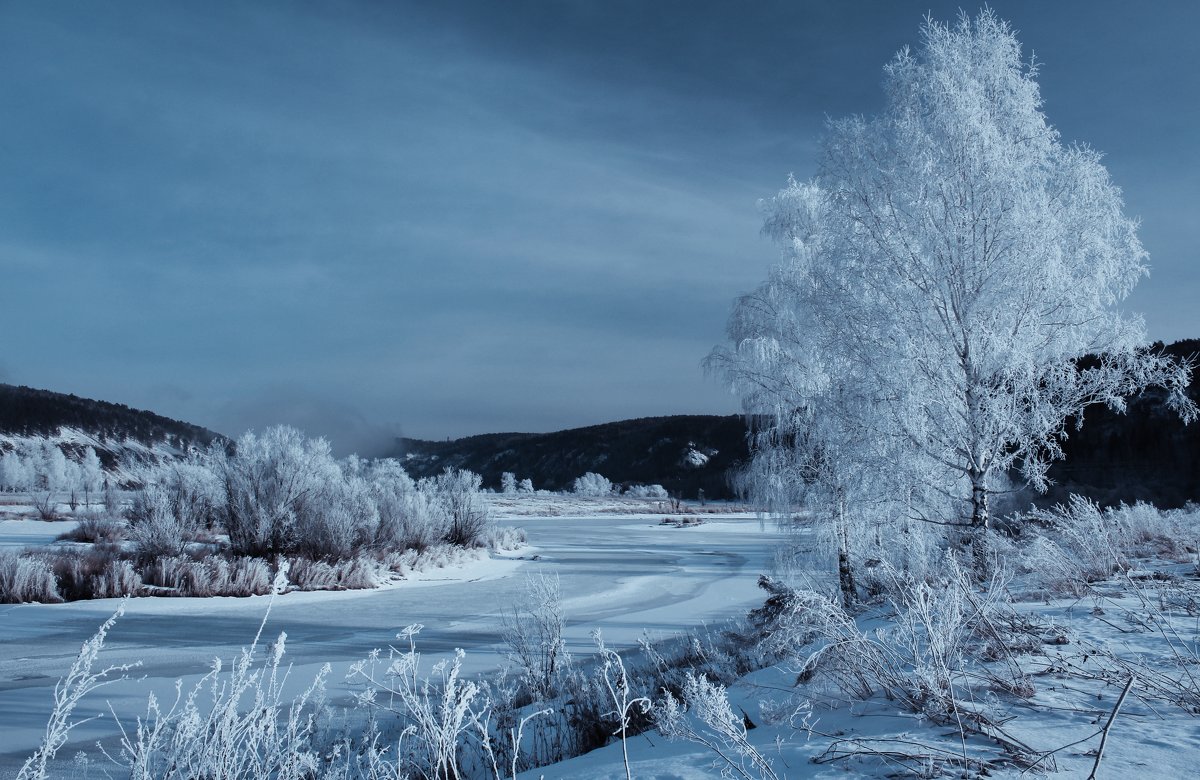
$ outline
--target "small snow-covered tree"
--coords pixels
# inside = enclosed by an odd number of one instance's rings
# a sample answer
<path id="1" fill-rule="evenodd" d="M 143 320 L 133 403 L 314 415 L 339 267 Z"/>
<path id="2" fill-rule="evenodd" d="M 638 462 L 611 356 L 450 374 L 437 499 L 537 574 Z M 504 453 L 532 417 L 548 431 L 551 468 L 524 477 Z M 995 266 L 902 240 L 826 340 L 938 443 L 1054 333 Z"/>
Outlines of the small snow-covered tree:
<path id="1" fill-rule="evenodd" d="M 80 472 L 81 486 L 85 494 L 85 504 L 91 505 L 91 494 L 98 492 L 103 486 L 105 476 L 101 462 L 94 448 L 87 446 L 80 462 Z"/>
<path id="2" fill-rule="evenodd" d="M 518 483 L 517 491 L 522 494 L 532 494 L 535 492 L 533 484 L 530 478 L 524 478 Z"/>
<path id="3" fill-rule="evenodd" d="M 503 494 L 510 495 L 517 493 L 517 483 L 515 475 L 511 472 L 503 472 L 501 479 L 501 489 Z"/>
<path id="4" fill-rule="evenodd" d="M 597 473 L 588 472 L 574 480 L 572 490 L 576 495 L 597 497 L 612 495 L 613 491 L 613 485 L 610 480 Z"/>
<path id="5" fill-rule="evenodd" d="M 0 457 L 0 486 L 9 491 L 28 491 L 34 487 L 36 470 L 33 461 L 19 451 L 13 451 Z"/>
<path id="6" fill-rule="evenodd" d="M 39 486 L 47 491 L 57 491 L 69 489 L 68 461 L 60 447 L 52 441 L 48 439 L 42 442 L 40 463 L 38 463 L 38 478 Z"/>
<path id="7" fill-rule="evenodd" d="M 445 512 L 449 523 L 445 531 L 443 540 L 451 544 L 471 547 L 481 545 L 491 518 L 481 496 L 482 476 L 466 470 L 456 470 L 447 468 L 443 473 L 431 479 L 421 480 L 420 486 L 432 493 Z"/>
<path id="8" fill-rule="evenodd" d="M 831 414 L 833 431 L 818 431 L 802 448 L 806 462 L 836 457 L 822 472 L 835 478 L 853 464 L 879 462 L 895 496 L 916 516 L 982 531 L 989 527 L 989 499 L 1001 477 L 1016 466 L 1033 487 L 1045 488 L 1048 463 L 1059 456 L 1068 419 L 1081 421 L 1084 408 L 1098 402 L 1122 410 L 1125 397 L 1149 385 L 1161 385 L 1186 421 L 1197 411 L 1183 393 L 1190 368 L 1142 348 L 1146 336 L 1140 319 L 1123 315 L 1117 307 L 1146 272 L 1145 253 L 1098 153 L 1082 145 L 1064 145 L 1042 112 L 1035 68 L 1021 60 L 1020 46 L 1008 24 L 988 10 L 952 25 L 927 20 L 918 51 L 902 50 L 885 69 L 886 108 L 879 117 L 831 121 L 816 182 L 792 182 L 767 207 L 766 232 L 782 244 L 786 257 L 768 282 L 769 294 L 739 306 L 730 329 L 735 344 L 717 358 L 756 413 L 758 393 L 779 396 L 767 404 L 770 415 L 790 409 L 807 422 Z M 780 443 L 793 444 L 798 426 L 776 416 Z M 807 354 L 797 361 L 787 345 L 805 341 Z M 809 359 L 821 369 L 816 378 L 802 376 Z M 940 498 L 957 504 L 947 518 Z"/>

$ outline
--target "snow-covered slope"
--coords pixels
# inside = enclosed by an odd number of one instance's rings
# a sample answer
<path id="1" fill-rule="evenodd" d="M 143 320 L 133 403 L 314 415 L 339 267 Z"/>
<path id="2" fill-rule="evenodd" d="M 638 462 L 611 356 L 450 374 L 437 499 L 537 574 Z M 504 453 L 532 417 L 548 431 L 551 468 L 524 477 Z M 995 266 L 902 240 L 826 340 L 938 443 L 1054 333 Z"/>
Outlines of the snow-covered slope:
<path id="1" fill-rule="evenodd" d="M 46 453 L 48 444 L 57 447 L 68 460 L 81 464 L 90 449 L 94 451 L 104 471 L 119 483 L 126 482 L 133 467 L 180 455 L 195 447 L 203 447 L 223 437 L 204 428 L 119 404 L 44 390 L 0 384 L 0 456 Z"/>

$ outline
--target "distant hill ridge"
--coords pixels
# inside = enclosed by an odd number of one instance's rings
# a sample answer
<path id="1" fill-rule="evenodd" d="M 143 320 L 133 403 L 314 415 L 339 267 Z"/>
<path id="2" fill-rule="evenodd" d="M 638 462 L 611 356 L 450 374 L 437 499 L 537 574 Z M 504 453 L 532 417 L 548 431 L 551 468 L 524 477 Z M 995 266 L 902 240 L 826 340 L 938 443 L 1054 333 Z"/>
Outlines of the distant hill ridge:
<path id="1" fill-rule="evenodd" d="M 749 458 L 746 420 L 740 416 L 687 415 L 636 419 L 548 433 L 502 433 L 478 435 L 442 442 L 398 438 L 394 456 L 404 459 L 405 467 L 413 476 L 430 476 L 447 467 L 467 468 L 484 476 L 485 485 L 498 488 L 503 471 L 531 478 L 536 488 L 567 490 L 575 478 L 590 470 L 619 483 L 661 484 L 674 494 L 693 499 L 701 488 L 711 498 L 731 497 L 730 470 L 743 467 Z M 1169 508 L 1200 500 L 1200 421 L 1185 427 L 1175 413 L 1167 409 L 1163 392 L 1153 389 L 1128 400 L 1127 414 L 1118 414 L 1098 405 L 1088 409 L 1081 431 L 1068 424 L 1069 438 L 1064 442 L 1065 460 L 1053 463 L 1049 474 L 1055 485 L 1047 495 L 1029 497 L 1041 504 L 1058 502 L 1074 491 L 1106 504 L 1144 500 Z M 1200 357 L 1200 340 L 1192 339 L 1151 346 L 1182 360 Z M 1200 367 L 1196 368 L 1189 389 L 1190 396 L 1200 404 Z"/>
<path id="2" fill-rule="evenodd" d="M 499 488 L 503 471 L 532 480 L 536 489 L 569 490 L 574 479 L 589 471 L 599 473 L 618 484 L 661 484 L 675 495 L 696 499 L 701 489 L 710 498 L 731 497 L 730 475 L 748 463 L 747 424 L 743 416 L 678 415 L 633 419 L 547 433 L 500 433 L 475 435 L 447 442 L 400 438 L 390 455 L 401 459 L 407 471 L 416 477 L 435 475 L 447 467 L 466 468 L 481 474 L 487 487 Z M 1146 500 L 1167 508 L 1200 501 L 1200 422 L 1185 426 L 1166 406 L 1162 392 L 1153 389 L 1129 400 L 1127 414 L 1121 415 L 1099 406 L 1088 409 L 1082 430 L 1069 426 L 1064 448 L 1067 458 L 1051 466 L 1050 477 L 1057 484 L 1038 503 L 1060 501 L 1074 491 L 1108 504 Z M 94 441 L 107 469 L 118 460 L 123 439 L 139 444 L 126 455 L 143 460 L 157 450 L 166 457 L 224 437 L 205 428 L 119 404 L 0 383 L 0 452 L 13 448 L 15 437 L 59 439 L 65 451 Z M 1200 339 L 1153 345 L 1182 360 L 1200 357 Z M 1200 403 L 1200 372 L 1195 371 L 1188 391 Z"/>
<path id="3" fill-rule="evenodd" d="M 205 428 L 120 404 L 29 387 L 0 384 L 0 435 L 27 437 L 55 437 L 61 429 L 73 429 L 102 441 L 130 439 L 147 444 L 158 442 L 179 450 L 185 450 L 192 446 L 206 446 L 211 442 L 224 437 Z"/>
<path id="4" fill-rule="evenodd" d="M 519 478 L 531 478 L 536 489 L 569 490 L 574 479 L 588 472 L 600 473 L 617 484 L 660 484 L 673 494 L 695 499 L 701 489 L 710 499 L 733 496 L 727 477 L 731 469 L 743 466 L 749 457 L 745 422 L 741 416 L 679 415 L 633 419 L 548 433 L 506 433 L 484 434 L 443 442 L 400 438 L 392 455 L 403 460 L 405 468 L 414 476 L 431 476 L 447 467 L 464 468 L 482 474 L 486 486 L 499 488 L 502 472 L 512 472 Z"/>

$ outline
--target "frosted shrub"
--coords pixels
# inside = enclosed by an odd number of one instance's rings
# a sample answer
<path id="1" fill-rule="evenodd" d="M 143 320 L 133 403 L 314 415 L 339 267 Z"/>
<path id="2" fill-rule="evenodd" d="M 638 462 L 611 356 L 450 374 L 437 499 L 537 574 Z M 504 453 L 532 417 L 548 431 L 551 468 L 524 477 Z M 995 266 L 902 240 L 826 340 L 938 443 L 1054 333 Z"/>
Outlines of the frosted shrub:
<path id="1" fill-rule="evenodd" d="M 597 473 L 587 472 L 582 476 L 575 479 L 573 483 L 572 492 L 580 496 L 599 497 L 613 495 L 613 486 L 610 480 Z"/>
<path id="2" fill-rule="evenodd" d="M 1102 509 L 1093 501 L 1073 494 L 1067 502 L 1048 510 L 1035 511 L 1026 517 L 1026 527 L 1035 530 L 1035 539 L 1024 549 L 1023 560 L 1025 568 L 1037 574 L 1042 583 L 1052 591 L 1078 594 L 1086 590 L 1088 583 L 1108 578 L 1115 572 L 1129 570 L 1133 558 L 1152 555 L 1181 557 L 1186 554 L 1187 543 L 1195 540 L 1196 529 L 1185 524 L 1190 515 L 1185 511 L 1163 511 L 1144 503 Z"/>
<path id="3" fill-rule="evenodd" d="M 57 509 L 58 504 L 56 495 L 53 490 L 43 489 L 30 492 L 30 499 L 40 520 L 51 521 L 59 519 L 59 515 Z"/>
<path id="4" fill-rule="evenodd" d="M 207 453 L 194 454 L 184 461 L 174 463 L 165 469 L 160 484 L 167 492 L 174 512 L 184 527 L 192 530 L 212 527 L 216 521 L 218 508 L 224 499 L 224 490 L 220 477 L 220 468 L 226 457 L 219 445 L 215 444 Z"/>
<path id="5" fill-rule="evenodd" d="M 501 492 L 505 495 L 513 495 L 517 493 L 517 481 L 515 475 L 511 472 L 503 472 L 501 479 Z"/>
<path id="6" fill-rule="evenodd" d="M 123 520 L 92 511 L 84 514 L 74 529 L 57 537 L 61 540 L 98 544 L 115 544 L 125 539 L 128 531 L 127 524 Z"/>
<path id="7" fill-rule="evenodd" d="M 1122 528 L 1118 525 L 1110 525 L 1104 513 L 1097 504 L 1080 496 L 1072 495 L 1066 506 L 1060 505 L 1046 512 L 1039 513 L 1039 517 L 1048 523 L 1060 547 L 1066 550 L 1079 564 L 1084 577 L 1089 581 L 1108 577 L 1115 571 L 1129 569 L 1129 562 L 1126 556 Z"/>
<path id="8" fill-rule="evenodd" d="M 374 501 L 365 480 L 357 476 L 334 477 L 330 475 L 331 481 L 326 484 L 323 490 L 307 499 L 297 517 L 294 542 L 288 545 L 289 549 L 311 557 L 339 560 L 352 558 L 361 549 L 373 542 L 377 535 L 379 520 Z"/>
<path id="9" fill-rule="evenodd" d="M 432 479 L 421 480 L 420 490 L 432 492 L 447 514 L 449 524 L 443 536 L 445 542 L 466 547 L 482 546 L 490 520 L 487 509 L 480 494 L 482 480 L 480 476 L 469 471 L 448 469 Z"/>
<path id="10" fill-rule="evenodd" d="M 525 530 L 521 528 L 503 527 L 492 527 L 487 534 L 486 546 L 493 550 L 500 551 L 511 551 L 519 549 L 527 542 L 527 536 Z"/>
<path id="11" fill-rule="evenodd" d="M 197 597 L 265 595 L 271 591 L 271 575 L 267 563 L 261 559 L 243 556 L 231 558 L 214 555 L 197 560 L 184 556 L 179 556 L 156 559 L 144 569 L 143 574 L 146 584 L 174 591 L 181 596 Z"/>
<path id="12" fill-rule="evenodd" d="M 958 723 L 960 690 L 969 688 L 973 679 L 985 679 L 989 686 L 1024 695 L 1032 690 L 1022 670 L 1011 662 L 1011 655 L 1022 640 L 1009 634 L 1003 627 L 1010 624 L 1011 606 L 1006 595 L 1007 576 L 1001 567 L 982 589 L 976 588 L 972 576 L 948 553 L 940 577 L 930 581 L 891 571 L 893 628 L 864 633 L 845 609 L 828 596 L 809 591 L 790 591 L 776 587 L 767 640 L 785 650 L 789 644 L 799 664 L 799 680 L 806 682 L 822 675 L 852 701 L 864 701 L 879 693 L 938 723 Z M 1010 658 L 1007 670 L 983 670 L 975 664 L 978 657 Z"/>
<path id="13" fill-rule="evenodd" d="M 1120 543 L 1131 556 L 1185 556 L 1187 545 L 1195 543 L 1198 531 L 1193 518 L 1189 529 L 1187 521 L 1189 514 L 1186 510 L 1161 510 L 1150 504 L 1139 502 L 1132 505 L 1125 504 L 1105 510 L 1105 515 L 1120 532 Z"/>
<path id="14" fill-rule="evenodd" d="M 358 698 L 361 705 L 385 707 L 399 715 L 403 724 L 402 736 L 397 746 L 400 764 L 397 774 L 411 767 L 422 777 L 431 780 L 457 780 L 464 776 L 461 770 L 461 751 L 469 735 L 480 731 L 487 732 L 485 712 L 490 704 L 478 683 L 461 678 L 461 668 L 465 653 L 457 649 L 453 658 L 442 660 L 433 666 L 429 679 L 419 675 L 420 655 L 415 648 L 415 638 L 423 626 L 414 623 L 396 636 L 409 644 L 406 650 L 389 649 L 386 670 L 380 675 L 376 669 L 377 654 L 352 666 L 347 678 L 365 687 Z"/>
<path id="15" fill-rule="evenodd" d="M 631 486 L 625 491 L 625 495 L 634 498 L 667 499 L 669 495 L 666 489 L 662 485 L 655 484 L 651 485 L 635 485 Z"/>
<path id="16" fill-rule="evenodd" d="M 128 595 L 137 595 L 142 589 L 142 581 L 129 561 L 118 558 L 110 551 L 98 549 L 86 550 L 63 550 L 43 554 L 56 578 L 60 594 L 68 600 L 118 597 Z"/>
<path id="17" fill-rule="evenodd" d="M 300 591 L 364 589 L 377 587 L 380 583 L 379 566 L 373 561 L 362 558 L 344 559 L 332 562 L 299 558 L 291 560 L 288 576 L 293 586 Z"/>
<path id="18" fill-rule="evenodd" d="M 1044 536 L 1040 535 L 1035 537 L 1020 550 L 1020 565 L 1023 570 L 1035 574 L 1036 581 L 1050 593 L 1080 596 L 1086 593 L 1092 577 L 1078 558 L 1054 541 Z"/>
<path id="19" fill-rule="evenodd" d="M 873 517 L 868 514 L 850 527 L 854 532 L 848 537 L 846 548 L 855 573 L 858 589 L 868 600 L 899 595 L 894 590 L 897 572 L 909 580 L 935 579 L 943 575 L 946 552 L 950 545 L 943 527 L 902 517 Z"/>
<path id="20" fill-rule="evenodd" d="M 185 529 L 173 510 L 167 490 L 153 483 L 137 494 L 129 513 L 129 536 L 140 559 L 147 561 L 160 557 L 181 554 L 186 545 Z"/>
<path id="21" fill-rule="evenodd" d="M 734 713 L 728 700 L 725 688 L 689 672 L 686 676 L 681 702 L 668 692 L 656 713 L 656 724 L 662 734 L 672 740 L 686 740 L 703 745 L 717 755 L 722 776 L 748 779 L 777 780 L 772 763 L 749 742 L 744 718 Z"/>
<path id="22" fill-rule="evenodd" d="M 506 645 L 506 655 L 518 668 L 518 680 L 526 695 L 533 701 L 545 702 L 558 694 L 564 677 L 570 670 L 571 660 L 563 636 L 565 624 L 560 584 L 557 576 L 538 575 L 526 577 L 523 602 L 502 616 L 502 637 Z"/>
<path id="23" fill-rule="evenodd" d="M 63 600 L 59 594 L 55 578 L 52 570 L 45 560 L 39 557 L 22 556 L 13 551 L 0 548 L 0 603 L 57 603 Z"/>
<path id="24" fill-rule="evenodd" d="M 517 489 L 518 493 L 525 495 L 531 495 L 535 493 L 535 490 L 532 481 L 528 478 L 524 478 L 519 483 Z"/>
<path id="25" fill-rule="evenodd" d="M 416 493 L 416 484 L 395 459 L 382 459 L 372 465 L 367 478 L 378 519 L 376 545 L 386 550 L 414 547 L 421 548 L 433 542 L 434 533 L 428 529 L 426 506 L 429 498 Z"/>
<path id="26" fill-rule="evenodd" d="M 421 489 L 404 495 L 402 502 L 402 517 L 393 534 L 398 548 L 422 551 L 440 542 L 445 536 L 450 524 L 450 517 L 447 507 L 439 498 L 436 492 L 430 489 L 430 483 L 423 483 Z"/>
<path id="27" fill-rule="evenodd" d="M 318 504 L 327 484 L 341 480 L 341 472 L 331 453 L 329 443 L 323 439 L 306 439 L 298 430 L 282 426 L 269 429 L 259 436 L 249 432 L 238 439 L 235 455 L 224 461 L 222 477 L 226 499 L 217 514 L 229 535 L 232 550 L 236 553 L 263 557 L 291 550 L 297 540 L 297 526 L 303 513 L 313 504 Z"/>

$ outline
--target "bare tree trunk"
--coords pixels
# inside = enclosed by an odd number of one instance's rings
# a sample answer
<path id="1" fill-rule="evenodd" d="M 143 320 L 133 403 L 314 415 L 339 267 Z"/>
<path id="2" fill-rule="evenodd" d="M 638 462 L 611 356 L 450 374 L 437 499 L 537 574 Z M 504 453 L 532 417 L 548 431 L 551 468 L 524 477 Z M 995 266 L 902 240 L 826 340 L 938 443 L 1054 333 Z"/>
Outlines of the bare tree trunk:
<path id="1" fill-rule="evenodd" d="M 986 486 L 986 474 L 973 468 L 969 474 L 972 485 L 972 501 L 971 532 L 968 542 L 971 549 L 972 567 L 977 581 L 985 580 L 990 576 L 991 564 L 989 553 L 990 512 L 989 507 L 989 496 Z"/>
<path id="2" fill-rule="evenodd" d="M 838 564 L 839 584 L 844 607 L 848 609 L 853 608 L 857 602 L 857 593 L 855 579 L 849 551 L 849 533 L 846 520 L 844 501 L 839 501 L 838 508 Z"/>
<path id="3" fill-rule="evenodd" d="M 988 492 L 986 488 L 984 475 L 972 470 L 970 477 L 972 484 L 972 509 L 971 524 L 972 528 L 986 530 L 990 524 L 990 513 Z"/>

